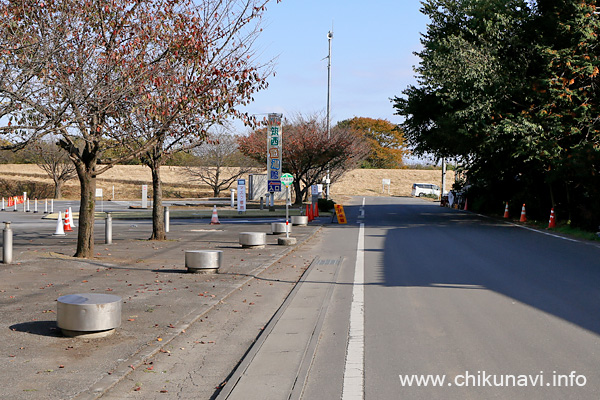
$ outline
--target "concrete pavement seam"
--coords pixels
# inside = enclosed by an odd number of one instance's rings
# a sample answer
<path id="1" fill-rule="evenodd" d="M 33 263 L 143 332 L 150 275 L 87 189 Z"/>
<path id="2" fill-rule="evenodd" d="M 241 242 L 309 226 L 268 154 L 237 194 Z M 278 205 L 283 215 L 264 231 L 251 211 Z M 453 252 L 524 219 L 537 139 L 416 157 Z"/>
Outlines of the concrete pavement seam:
<path id="1" fill-rule="evenodd" d="M 109 375 L 103 376 L 95 382 L 86 390 L 72 397 L 72 399 L 83 400 L 95 400 L 100 398 L 112 388 L 120 382 L 137 368 L 144 363 L 145 360 L 154 356 L 164 347 L 170 343 L 191 325 L 210 312 L 222 301 L 225 300 L 240 288 L 257 277 L 256 276 L 265 270 L 274 265 L 281 259 L 294 252 L 315 236 L 324 227 L 321 225 L 302 242 L 297 246 L 286 249 L 273 262 L 260 265 L 247 274 L 247 279 L 243 280 L 224 296 L 188 322 L 179 320 L 176 324 L 176 328 L 162 336 L 164 341 L 151 343 L 146 346 L 141 348 L 129 358 L 120 362 L 116 369 Z M 199 311 L 200 310 L 191 310 L 186 317 Z"/>
<path id="2" fill-rule="evenodd" d="M 333 293 L 344 258 L 343 257 L 339 257 L 336 269 L 332 278 L 332 280 L 319 311 L 319 315 L 311 336 L 309 343 L 307 346 L 292 389 L 288 400 L 300 400 L 302 397 L 310 371 L 315 358 L 316 352 L 320 339 L 320 335 Z"/>
<path id="3" fill-rule="evenodd" d="M 229 378 L 227 382 L 218 395 L 214 400 L 226 400 L 231 394 L 261 348 L 294 298 L 299 290 L 301 286 L 317 263 L 320 257 L 316 256 L 313 260 L 300 279 L 286 298 L 283 303 L 269 321 L 254 343 Z"/>

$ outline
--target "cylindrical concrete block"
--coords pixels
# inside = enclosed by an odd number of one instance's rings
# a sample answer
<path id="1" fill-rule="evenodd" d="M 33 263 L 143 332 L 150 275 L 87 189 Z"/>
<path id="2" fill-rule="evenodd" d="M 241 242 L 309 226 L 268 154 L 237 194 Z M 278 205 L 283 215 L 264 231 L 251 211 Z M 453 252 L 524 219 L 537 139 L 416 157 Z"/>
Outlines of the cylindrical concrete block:
<path id="1" fill-rule="evenodd" d="M 57 325 L 66 336 L 78 336 L 97 337 L 106 336 L 112 333 L 121 323 L 121 308 L 122 300 L 120 296 L 105 294 L 75 294 L 62 296 L 57 299 Z"/>
<path id="2" fill-rule="evenodd" d="M 222 264 L 222 256 L 223 252 L 220 250 L 193 250 L 189 251 L 185 251 L 185 265 L 189 272 L 198 273 L 217 273 Z"/>
<path id="3" fill-rule="evenodd" d="M 293 216 L 292 215 L 291 220 L 292 225 L 301 226 L 307 226 L 308 224 L 308 216 Z"/>
<path id="4" fill-rule="evenodd" d="M 272 233 L 275 234 L 285 234 L 286 232 L 286 223 L 284 222 L 272 222 L 271 225 Z M 292 232 L 292 228 L 291 224 L 288 224 L 288 232 L 290 233 Z"/>
<path id="5" fill-rule="evenodd" d="M 239 232 L 239 241 L 240 245 L 244 248 L 261 248 L 265 247 L 266 243 L 266 234 L 262 232 Z"/>

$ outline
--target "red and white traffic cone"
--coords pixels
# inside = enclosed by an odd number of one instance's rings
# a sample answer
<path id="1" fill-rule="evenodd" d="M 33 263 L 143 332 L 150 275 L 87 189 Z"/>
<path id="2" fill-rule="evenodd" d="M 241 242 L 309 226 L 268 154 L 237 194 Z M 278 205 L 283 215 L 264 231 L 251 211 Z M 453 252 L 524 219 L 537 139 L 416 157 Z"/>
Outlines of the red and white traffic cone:
<path id="1" fill-rule="evenodd" d="M 509 218 L 509 206 L 507 201 L 506 204 L 503 218 Z"/>
<path id="2" fill-rule="evenodd" d="M 556 228 L 556 222 L 554 208 L 552 208 L 551 211 L 549 222 L 548 229 L 552 228 Z"/>
<path id="3" fill-rule="evenodd" d="M 218 215 L 216 205 L 214 205 L 211 219 L 210 225 L 215 225 L 220 224 L 218 217 Z"/>
<path id="4" fill-rule="evenodd" d="M 64 230 L 65 232 L 69 232 L 73 231 L 70 220 L 69 210 L 67 209 L 65 212 L 64 226 Z"/>
<path id="5" fill-rule="evenodd" d="M 63 236 L 65 235 L 62 218 L 61 212 L 58 213 L 57 224 L 56 229 L 54 234 L 52 235 L 55 236 Z"/>
<path id="6" fill-rule="evenodd" d="M 526 222 L 527 220 L 526 215 L 526 211 L 525 204 L 523 204 L 520 218 L 520 222 Z"/>

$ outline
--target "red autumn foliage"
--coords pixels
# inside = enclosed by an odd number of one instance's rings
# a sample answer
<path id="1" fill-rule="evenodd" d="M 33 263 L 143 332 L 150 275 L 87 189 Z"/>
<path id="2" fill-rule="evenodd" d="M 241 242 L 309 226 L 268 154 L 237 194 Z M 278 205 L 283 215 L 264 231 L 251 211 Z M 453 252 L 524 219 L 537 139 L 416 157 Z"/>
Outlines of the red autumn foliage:
<path id="1" fill-rule="evenodd" d="M 295 195 L 295 204 L 301 204 L 306 197 L 311 185 L 321 183 L 329 168 L 331 183 L 340 178 L 344 172 L 355 167 L 369 152 L 369 148 L 363 137 L 359 136 L 352 130 L 333 126 L 328 139 L 325 120 L 315 115 L 307 117 L 299 115 L 290 120 L 284 120 L 282 131 L 282 151 L 283 173 L 291 173 L 294 177 L 293 187 Z M 266 163 L 267 151 L 267 136 L 266 127 L 252 131 L 250 135 L 240 138 L 239 145 L 242 153 L 262 163 Z"/>

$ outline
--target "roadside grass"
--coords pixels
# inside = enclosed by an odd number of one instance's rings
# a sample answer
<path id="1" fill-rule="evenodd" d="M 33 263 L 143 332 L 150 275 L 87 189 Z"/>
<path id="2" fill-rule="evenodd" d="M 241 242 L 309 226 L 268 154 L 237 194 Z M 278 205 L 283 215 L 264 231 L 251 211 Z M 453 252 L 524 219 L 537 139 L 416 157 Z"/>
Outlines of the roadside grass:
<path id="1" fill-rule="evenodd" d="M 557 221 L 556 228 L 548 228 L 548 221 L 528 219 L 524 224 L 517 219 L 510 218 L 505 220 L 501 214 L 484 214 L 489 217 L 500 220 L 531 227 L 543 231 L 550 232 L 583 240 L 594 241 L 600 241 L 599 233 L 588 231 L 572 226 L 566 222 Z"/>
<path id="2" fill-rule="evenodd" d="M 541 230 L 563 234 L 569 236 L 580 239 L 592 241 L 600 241 L 600 236 L 596 233 L 588 231 L 572 226 L 565 222 L 557 222 L 556 228 L 548 228 L 548 222 L 531 220 L 533 221 L 527 221 L 527 225 L 530 225 Z"/>

